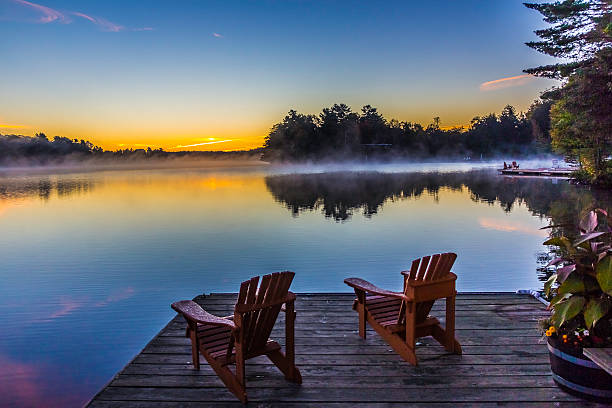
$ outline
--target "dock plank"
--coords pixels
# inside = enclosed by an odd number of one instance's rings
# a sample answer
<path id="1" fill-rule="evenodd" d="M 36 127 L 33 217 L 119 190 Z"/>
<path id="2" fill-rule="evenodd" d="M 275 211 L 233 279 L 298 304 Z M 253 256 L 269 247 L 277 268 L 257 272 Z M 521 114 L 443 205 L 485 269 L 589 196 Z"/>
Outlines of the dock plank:
<path id="1" fill-rule="evenodd" d="M 471 293 L 457 295 L 457 336 L 462 344 L 464 354 L 460 356 L 449 354 L 434 341 L 428 338 L 421 339 L 417 347 L 419 365 L 414 367 L 403 361 L 376 333 L 368 329 L 365 341 L 357 336 L 357 314 L 351 310 L 353 294 L 298 294 L 296 332 L 296 361 L 304 380 L 301 386 L 286 382 L 280 372 L 263 356 L 248 361 L 246 370 L 249 406 L 282 407 L 315 407 L 325 406 L 341 408 L 363 404 L 374 407 L 492 407 L 502 405 L 508 407 L 595 407 L 600 405 L 584 401 L 565 393 L 555 386 L 551 378 L 547 350 L 537 330 L 537 320 L 548 313 L 542 304 L 529 296 L 506 293 Z M 184 337 L 185 322 L 178 316 L 171 320 L 145 348 L 93 398 L 88 406 L 96 408 L 117 407 L 237 407 L 242 406 L 226 388 L 204 361 L 200 371 L 193 370 L 189 340 Z M 211 313 L 228 316 L 232 311 L 237 294 L 212 294 L 207 296 L 198 296 L 195 300 Z M 271 336 L 284 344 L 284 322 L 280 317 Z M 432 308 L 432 315 L 444 318 L 444 302 Z"/>

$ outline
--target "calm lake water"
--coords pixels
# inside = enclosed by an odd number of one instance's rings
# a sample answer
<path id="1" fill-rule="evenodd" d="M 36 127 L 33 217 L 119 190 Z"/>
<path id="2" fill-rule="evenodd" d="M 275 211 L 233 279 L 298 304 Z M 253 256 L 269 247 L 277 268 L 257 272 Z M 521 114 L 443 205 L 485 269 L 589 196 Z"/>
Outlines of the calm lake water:
<path id="1" fill-rule="evenodd" d="M 344 277 L 360 276 L 388 289 L 401 288 L 400 271 L 409 267 L 412 258 L 446 250 L 458 253 L 455 269 L 459 291 L 510 291 L 541 288 L 536 270 L 547 233 L 539 228 L 596 203 L 601 199 L 589 191 L 560 180 L 499 177 L 491 166 L 478 168 L 466 164 L 405 166 L 392 164 L 374 167 L 321 169 L 313 168 L 269 168 L 113 171 L 36 175 L 0 174 L 0 406 L 79 406 L 88 400 L 174 316 L 169 303 L 208 292 L 237 291 L 240 282 L 252 276 L 286 269 L 297 272 L 292 288 L 296 292 L 347 292 Z"/>

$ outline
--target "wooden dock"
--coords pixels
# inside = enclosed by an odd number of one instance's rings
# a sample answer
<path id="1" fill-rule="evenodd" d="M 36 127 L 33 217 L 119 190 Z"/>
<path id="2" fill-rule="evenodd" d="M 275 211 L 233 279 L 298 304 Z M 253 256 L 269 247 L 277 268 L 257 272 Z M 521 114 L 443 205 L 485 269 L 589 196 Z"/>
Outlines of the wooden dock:
<path id="1" fill-rule="evenodd" d="M 303 384 L 299 386 L 285 381 L 281 373 L 263 356 L 250 360 L 246 369 L 249 406 L 274 407 L 349 407 L 357 406 L 390 407 L 416 406 L 421 407 L 587 407 L 604 406 L 579 400 L 556 387 L 551 378 L 547 349 L 536 329 L 538 319 L 547 314 L 542 304 L 530 296 L 510 293 L 466 294 L 458 295 L 456 304 L 457 336 L 463 347 L 463 356 L 447 354 L 432 338 L 422 339 L 417 349 L 419 365 L 414 367 L 400 359 L 374 331 L 368 329 L 366 341 L 359 338 L 357 332 L 357 315 L 351 308 L 354 296 L 350 294 L 300 294 L 296 303 L 296 358 L 303 377 Z M 189 339 L 184 337 L 186 323 L 178 315 L 119 373 L 90 402 L 89 407 L 194 407 L 198 406 L 237 407 L 243 406 L 226 388 L 204 361 L 199 372 L 192 368 Z M 207 311 L 222 316 L 231 314 L 237 294 L 212 294 L 195 298 Z M 282 342 L 285 333 L 282 312 L 273 332 L 273 338 Z M 434 306 L 433 315 L 444 318 L 444 301 Z"/>
<path id="2" fill-rule="evenodd" d="M 569 177 L 574 170 L 569 168 L 547 168 L 527 169 L 523 169 L 509 168 L 507 169 L 498 169 L 499 172 L 504 175 L 527 176 L 533 176 L 556 177 Z"/>

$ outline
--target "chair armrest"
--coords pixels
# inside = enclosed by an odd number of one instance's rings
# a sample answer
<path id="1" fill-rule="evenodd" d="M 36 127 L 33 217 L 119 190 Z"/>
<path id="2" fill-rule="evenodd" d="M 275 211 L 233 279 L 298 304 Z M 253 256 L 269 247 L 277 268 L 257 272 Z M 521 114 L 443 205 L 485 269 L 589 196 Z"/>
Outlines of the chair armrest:
<path id="1" fill-rule="evenodd" d="M 358 278 L 348 278 L 343 281 L 349 286 L 357 290 L 359 290 L 377 295 L 383 296 L 392 297 L 404 300 L 409 301 L 408 297 L 403 294 L 404 293 L 398 292 L 388 291 L 380 288 L 362 279 Z"/>
<path id="2" fill-rule="evenodd" d="M 197 323 L 218 326 L 225 326 L 235 330 L 237 327 L 234 322 L 225 318 L 219 317 L 211 314 L 202 309 L 202 307 L 195 302 L 190 300 L 181 300 L 183 301 L 176 302 L 171 305 L 172 309 L 183 315 L 186 319 Z"/>

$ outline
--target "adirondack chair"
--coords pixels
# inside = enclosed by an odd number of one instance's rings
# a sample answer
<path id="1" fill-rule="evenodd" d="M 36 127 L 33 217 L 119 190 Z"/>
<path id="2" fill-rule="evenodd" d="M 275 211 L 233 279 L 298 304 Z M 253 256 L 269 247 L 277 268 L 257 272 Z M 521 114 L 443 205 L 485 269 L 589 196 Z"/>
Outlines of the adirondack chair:
<path id="1" fill-rule="evenodd" d="M 241 402 L 246 403 L 247 399 L 245 379 L 245 360 L 264 354 L 278 367 L 288 381 L 302 384 L 301 374 L 295 365 L 294 340 L 294 325 L 296 314 L 294 308 L 295 294 L 288 290 L 294 276 L 293 272 L 286 271 L 263 276 L 258 289 L 259 277 L 254 277 L 242 283 L 233 316 L 218 317 L 206 312 L 195 301 L 185 300 L 173 303 L 171 307 L 185 318 L 188 324 L 185 335 L 191 338 L 193 365 L 199 371 L 199 352 L 203 355 L 209 364 L 230 391 L 236 395 Z M 281 346 L 275 341 L 268 339 L 281 309 L 286 313 L 286 355 L 281 352 Z M 235 364 L 235 374 L 228 368 L 230 364 Z"/>
<path id="2" fill-rule="evenodd" d="M 386 291 L 360 278 L 348 278 L 343 281 L 354 289 L 357 297 L 352 308 L 359 312 L 359 336 L 366 338 L 366 321 L 370 324 L 405 361 L 417 366 L 417 358 L 415 353 L 416 339 L 431 335 L 450 352 L 461 355 L 461 347 L 454 334 L 455 316 L 455 287 L 456 275 L 450 271 L 457 255 L 453 253 L 444 253 L 413 260 L 410 271 L 401 271 L 404 278 L 404 292 Z M 439 320 L 429 315 L 435 300 L 446 298 L 446 321 L 445 328 L 441 327 Z"/>

